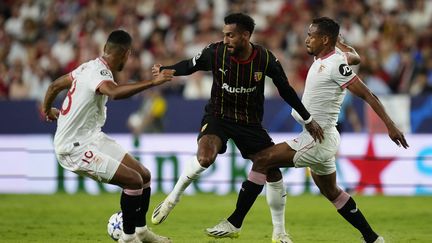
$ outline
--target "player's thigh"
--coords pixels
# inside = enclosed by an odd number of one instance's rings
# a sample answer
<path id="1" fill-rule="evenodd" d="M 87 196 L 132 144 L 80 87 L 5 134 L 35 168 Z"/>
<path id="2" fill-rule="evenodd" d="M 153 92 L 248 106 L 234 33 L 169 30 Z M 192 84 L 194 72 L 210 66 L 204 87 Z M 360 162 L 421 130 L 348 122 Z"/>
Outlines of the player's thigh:
<path id="1" fill-rule="evenodd" d="M 296 151 L 293 160 L 295 167 L 310 167 L 312 171 L 316 174 L 321 175 L 327 175 L 332 173 L 336 171 L 335 158 L 339 144 L 339 134 L 331 132 L 324 134 L 324 139 L 321 143 L 315 142 L 311 135 L 307 131 L 303 131 L 298 137 L 292 140 L 287 141 L 288 145 Z"/>
<path id="2" fill-rule="evenodd" d="M 95 143 L 98 147 L 101 152 L 106 154 L 118 161 L 122 161 L 125 156 L 127 152 L 124 148 L 113 139 L 107 135 L 103 133 L 101 136 Z"/>
<path id="3" fill-rule="evenodd" d="M 200 132 L 198 136 L 198 148 L 197 155 L 198 159 L 203 166 L 207 167 L 213 163 L 218 153 L 225 153 L 227 146 L 228 137 L 225 131 L 222 120 L 212 116 L 205 115 L 202 120 L 201 124 L 201 128 Z"/>
<path id="4" fill-rule="evenodd" d="M 73 150 L 71 154 L 63 155 L 59 155 L 59 161 L 62 166 L 78 174 L 86 176 L 98 181 L 106 183 L 112 179 L 120 164 L 120 161 L 118 161 L 106 154 L 100 151 L 97 145 L 93 143 L 88 145 L 79 147 Z"/>
<path id="5" fill-rule="evenodd" d="M 261 125 L 251 126 L 245 126 L 236 124 L 229 127 L 229 135 L 234 141 L 237 147 L 240 151 L 243 157 L 243 158 L 250 159 L 251 156 L 261 151 L 274 145 L 272 140 L 268 133 Z"/>
<path id="6" fill-rule="evenodd" d="M 249 156 L 254 163 L 253 168 L 259 167 L 263 167 L 267 169 L 279 168 L 284 167 L 294 167 L 293 160 L 294 156 L 296 153 L 296 151 L 290 147 L 287 143 L 283 142 L 285 143 L 280 143 L 269 147 L 255 154 Z"/>
<path id="7" fill-rule="evenodd" d="M 132 156 L 119 144 L 113 139 L 105 134 L 103 134 L 102 138 L 99 139 L 97 144 L 102 152 L 121 162 L 124 165 L 138 172 L 146 184 L 150 180 L 150 173 L 148 169 L 144 167 L 141 163 Z"/>

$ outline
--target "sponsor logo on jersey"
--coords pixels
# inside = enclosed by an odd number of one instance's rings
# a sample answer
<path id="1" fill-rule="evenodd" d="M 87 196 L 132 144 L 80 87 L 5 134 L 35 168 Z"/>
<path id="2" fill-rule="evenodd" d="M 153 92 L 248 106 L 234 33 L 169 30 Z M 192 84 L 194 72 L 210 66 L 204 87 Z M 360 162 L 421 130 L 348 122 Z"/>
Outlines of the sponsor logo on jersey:
<path id="1" fill-rule="evenodd" d="M 263 75 L 263 73 L 261 72 L 254 72 L 254 80 L 257 82 L 261 80 Z"/>
<path id="2" fill-rule="evenodd" d="M 227 83 L 223 83 L 222 88 L 223 89 L 230 93 L 233 93 L 242 94 L 254 92 L 256 90 L 256 86 L 248 88 L 240 87 L 230 87 Z"/>
<path id="3" fill-rule="evenodd" d="M 350 76 L 352 74 L 352 70 L 351 67 L 346 64 L 341 64 L 339 67 L 339 71 L 341 75 L 346 76 Z"/>
<path id="4" fill-rule="evenodd" d="M 100 73 L 102 76 L 106 76 L 112 78 L 113 78 L 112 75 L 110 71 L 106 69 L 104 69 L 100 71 Z"/>

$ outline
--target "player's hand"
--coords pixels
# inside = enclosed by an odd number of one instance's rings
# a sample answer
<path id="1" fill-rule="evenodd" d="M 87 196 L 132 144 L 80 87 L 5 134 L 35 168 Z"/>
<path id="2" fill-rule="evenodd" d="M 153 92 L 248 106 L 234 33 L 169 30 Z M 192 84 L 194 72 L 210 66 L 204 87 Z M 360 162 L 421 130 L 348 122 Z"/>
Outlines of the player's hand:
<path id="1" fill-rule="evenodd" d="M 406 150 L 409 146 L 403 134 L 396 126 L 392 125 L 389 129 L 388 127 L 388 132 L 389 136 L 393 142 L 397 144 L 399 147 L 401 146 L 405 148 Z"/>
<path id="2" fill-rule="evenodd" d="M 318 141 L 317 140 L 321 143 L 324 139 L 324 133 L 320 125 L 313 119 L 312 120 L 310 123 L 306 124 L 305 125 L 306 130 L 309 132 L 312 137 L 313 137 L 314 141 Z"/>
<path id="3" fill-rule="evenodd" d="M 152 73 L 154 77 L 157 77 L 158 76 L 160 72 L 160 67 L 163 65 L 159 64 L 156 64 L 152 66 Z"/>
<path id="4" fill-rule="evenodd" d="M 47 122 L 51 122 L 57 120 L 60 112 L 57 108 L 52 108 L 47 111 L 45 111 L 45 118 Z"/>
<path id="5" fill-rule="evenodd" d="M 171 69 L 165 69 L 161 71 L 152 82 L 153 85 L 159 85 L 164 83 L 168 81 L 171 81 L 175 72 L 175 70 Z"/>

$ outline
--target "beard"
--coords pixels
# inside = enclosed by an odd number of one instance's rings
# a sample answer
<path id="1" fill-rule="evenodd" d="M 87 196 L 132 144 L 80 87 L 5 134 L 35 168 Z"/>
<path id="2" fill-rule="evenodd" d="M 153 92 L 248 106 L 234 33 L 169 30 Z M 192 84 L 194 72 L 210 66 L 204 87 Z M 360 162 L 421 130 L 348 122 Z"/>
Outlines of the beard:
<path id="1" fill-rule="evenodd" d="M 238 57 L 240 54 L 241 53 L 244 51 L 244 48 L 240 47 L 234 48 L 236 47 L 231 47 L 234 49 L 231 51 L 231 55 L 235 57 Z"/>

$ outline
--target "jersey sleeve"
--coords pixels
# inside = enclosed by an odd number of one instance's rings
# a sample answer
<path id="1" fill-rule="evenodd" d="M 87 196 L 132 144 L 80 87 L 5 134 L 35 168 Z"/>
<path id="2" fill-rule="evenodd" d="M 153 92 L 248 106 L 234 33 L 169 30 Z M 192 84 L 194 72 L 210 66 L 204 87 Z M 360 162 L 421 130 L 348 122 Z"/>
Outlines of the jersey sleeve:
<path id="1" fill-rule="evenodd" d="M 105 68 L 99 68 L 93 75 L 93 77 L 88 84 L 90 89 L 95 92 L 96 92 L 101 85 L 105 82 L 111 82 L 115 83 L 114 81 L 112 72 L 109 69 Z"/>
<path id="2" fill-rule="evenodd" d="M 173 75 L 178 76 L 182 76 L 189 75 L 195 72 L 200 70 L 203 71 L 207 71 L 211 70 L 212 62 L 212 54 L 214 51 L 215 46 L 214 44 L 210 44 L 195 56 L 193 58 L 181 61 L 173 65 L 169 66 L 165 66 L 161 67 L 161 70 L 166 69 L 172 69 L 176 70 L 175 74 Z"/>
<path id="3" fill-rule="evenodd" d="M 357 76 L 349 65 L 347 64 L 346 57 L 341 54 L 340 54 L 335 61 L 333 67 L 332 65 L 331 73 L 331 77 L 340 87 L 344 89 L 350 84 L 358 80 Z"/>

